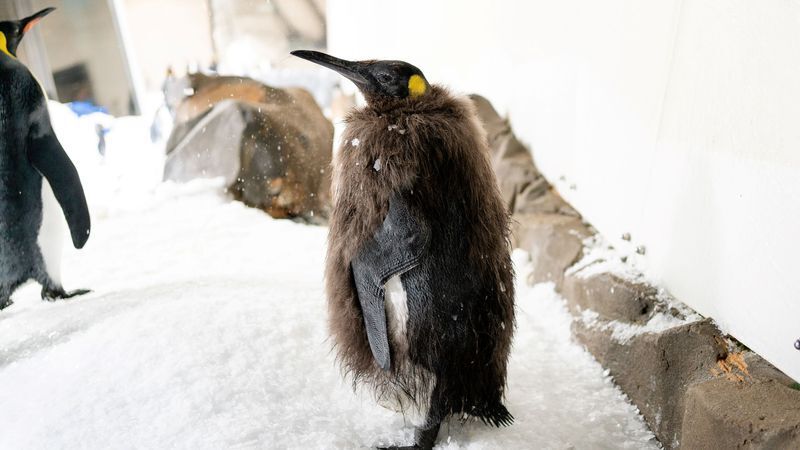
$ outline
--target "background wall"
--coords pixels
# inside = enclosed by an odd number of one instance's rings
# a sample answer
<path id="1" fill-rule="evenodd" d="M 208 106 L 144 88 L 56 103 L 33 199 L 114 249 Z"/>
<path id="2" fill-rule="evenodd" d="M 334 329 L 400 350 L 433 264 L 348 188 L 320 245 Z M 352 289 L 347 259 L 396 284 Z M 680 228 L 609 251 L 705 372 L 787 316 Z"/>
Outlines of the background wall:
<path id="1" fill-rule="evenodd" d="M 172 67 L 177 73 L 183 73 L 188 66 L 197 66 L 208 67 L 214 59 L 211 32 L 208 0 L 121 0 L 123 19 L 127 25 L 129 44 L 142 77 L 145 89 L 152 92 L 160 90 L 168 68 Z"/>
<path id="2" fill-rule="evenodd" d="M 25 52 L 20 56 L 38 75 L 52 96 L 53 90 L 48 79 L 42 74 L 42 70 L 50 70 L 55 73 L 81 64 L 84 65 L 92 88 L 92 99 L 115 114 L 125 114 L 130 111 L 131 93 L 128 85 L 123 54 L 119 47 L 111 14 L 106 0 L 15 0 L 13 9 L 8 7 L 12 4 L 7 2 L 7 18 L 19 18 L 50 6 L 57 7 L 56 11 L 47 16 L 36 28 L 32 35 L 23 40 Z M 43 67 L 37 67 L 36 63 L 44 63 Z M 62 102 L 74 99 L 61 98 Z"/>
<path id="3" fill-rule="evenodd" d="M 800 336 L 800 297 L 797 224 L 800 219 L 800 0 L 665 0 L 658 2 L 568 0 L 424 1 L 328 0 L 328 42 L 331 53 L 349 59 L 385 58 L 406 60 L 420 67 L 430 81 L 447 84 L 461 92 L 480 92 L 509 114 L 517 132 L 531 145 L 538 165 L 560 190 L 606 237 L 615 240 L 628 231 L 636 244 L 646 246 L 647 272 L 684 302 L 718 322 L 728 332 L 794 377 L 800 380 L 800 353 L 792 345 Z"/>
<path id="4" fill-rule="evenodd" d="M 118 0 L 121 4 L 120 13 L 128 31 L 127 39 L 135 58 L 134 71 L 141 74 L 145 90 L 151 92 L 160 90 L 169 66 L 177 76 L 184 74 L 188 70 L 207 69 L 215 64 L 225 74 L 258 74 L 269 72 L 271 68 L 297 65 L 296 58 L 290 58 L 288 52 L 296 46 L 318 48 L 325 45 L 325 0 Z"/>

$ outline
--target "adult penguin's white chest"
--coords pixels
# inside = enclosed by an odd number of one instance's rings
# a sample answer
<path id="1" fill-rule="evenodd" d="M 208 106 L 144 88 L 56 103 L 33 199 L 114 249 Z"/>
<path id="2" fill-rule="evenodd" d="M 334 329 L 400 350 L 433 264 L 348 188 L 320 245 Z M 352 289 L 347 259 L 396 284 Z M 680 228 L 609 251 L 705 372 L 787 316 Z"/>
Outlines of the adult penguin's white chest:
<path id="1" fill-rule="evenodd" d="M 61 209 L 47 180 L 43 178 L 42 183 L 42 222 L 38 234 L 37 242 L 43 257 L 46 272 L 52 280 L 61 285 L 61 263 L 63 247 L 63 241 L 66 230 L 66 223 Z"/>

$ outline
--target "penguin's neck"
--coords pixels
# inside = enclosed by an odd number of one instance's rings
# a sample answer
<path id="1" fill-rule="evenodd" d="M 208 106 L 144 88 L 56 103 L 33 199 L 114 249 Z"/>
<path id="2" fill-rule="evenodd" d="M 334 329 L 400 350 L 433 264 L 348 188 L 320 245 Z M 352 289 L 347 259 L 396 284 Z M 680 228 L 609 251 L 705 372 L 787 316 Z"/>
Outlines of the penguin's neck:
<path id="1" fill-rule="evenodd" d="M 7 45 L 8 45 L 6 35 L 2 32 L 0 32 L 0 52 L 1 52 L 9 57 L 13 59 L 17 58 L 9 52 Z"/>

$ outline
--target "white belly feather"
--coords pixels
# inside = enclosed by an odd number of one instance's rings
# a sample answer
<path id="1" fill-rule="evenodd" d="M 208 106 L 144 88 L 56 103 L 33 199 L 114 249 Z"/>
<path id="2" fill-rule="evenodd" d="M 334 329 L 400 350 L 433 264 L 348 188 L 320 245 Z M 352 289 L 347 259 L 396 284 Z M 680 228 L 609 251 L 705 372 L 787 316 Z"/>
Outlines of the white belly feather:
<path id="1" fill-rule="evenodd" d="M 61 262 L 63 247 L 63 240 L 66 229 L 66 222 L 61 209 L 47 180 L 43 178 L 42 183 L 42 222 L 39 232 L 37 241 L 42 254 L 46 270 L 51 279 L 60 285 L 61 283 Z"/>
<path id="2" fill-rule="evenodd" d="M 408 314 L 407 296 L 403 286 L 399 275 L 393 275 L 386 283 L 384 287 L 385 295 L 385 302 L 388 330 L 391 337 L 394 343 L 402 347 L 401 352 L 406 355 L 408 345 L 406 333 L 407 328 Z"/>
<path id="3" fill-rule="evenodd" d="M 400 275 L 395 275 L 388 280 L 384 286 L 385 298 L 385 304 L 388 332 L 394 350 L 393 354 L 408 358 L 408 350 L 407 325 L 409 315 L 407 297 Z M 430 397 L 434 383 L 430 383 L 423 392 L 417 392 L 417 399 L 412 399 L 404 392 L 400 390 L 391 395 L 378 399 L 378 403 L 385 408 L 401 412 L 414 426 L 420 426 L 425 423 L 430 403 Z M 409 361 L 402 363 L 395 361 L 391 362 L 405 368 L 400 370 L 413 370 L 415 374 L 425 372 L 430 380 L 435 381 L 434 376 L 420 367 L 411 368 L 413 364 Z"/>

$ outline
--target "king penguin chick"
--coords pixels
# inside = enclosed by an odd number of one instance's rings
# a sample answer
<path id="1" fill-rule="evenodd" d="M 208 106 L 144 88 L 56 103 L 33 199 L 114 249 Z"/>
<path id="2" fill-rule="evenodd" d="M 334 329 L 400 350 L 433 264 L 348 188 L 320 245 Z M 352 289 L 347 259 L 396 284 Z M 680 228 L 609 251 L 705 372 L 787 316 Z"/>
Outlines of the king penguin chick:
<path id="1" fill-rule="evenodd" d="M 0 141 L 0 310 L 12 304 L 11 295 L 21 284 L 32 279 L 42 285 L 42 299 L 52 300 L 67 298 L 90 292 L 86 290 L 65 291 L 60 283 L 61 219 L 56 204 L 60 205 L 70 230 L 73 243 L 76 248 L 82 248 L 88 239 L 90 230 L 90 218 L 84 193 L 77 170 L 61 146 L 51 126 L 45 95 L 39 83 L 30 72 L 16 57 L 16 50 L 22 38 L 36 23 L 54 9 L 48 8 L 22 20 L 0 22 Z"/>
<path id="2" fill-rule="evenodd" d="M 378 402 L 403 412 L 417 428 L 414 446 L 393 448 L 433 448 L 441 422 L 451 415 L 464 419 L 471 416 L 493 426 L 510 425 L 514 419 L 503 404 L 507 364 L 514 325 L 514 289 L 509 240 L 509 218 L 490 167 L 486 137 L 469 100 L 455 97 L 442 87 L 429 84 L 420 69 L 401 61 L 346 61 L 313 51 L 294 51 L 294 55 L 335 70 L 356 84 L 367 100 L 367 106 L 349 112 L 341 146 L 334 163 L 334 204 L 331 218 L 326 271 L 326 280 L 331 332 L 343 370 L 352 376 L 355 385 L 364 384 L 375 391 Z"/>

